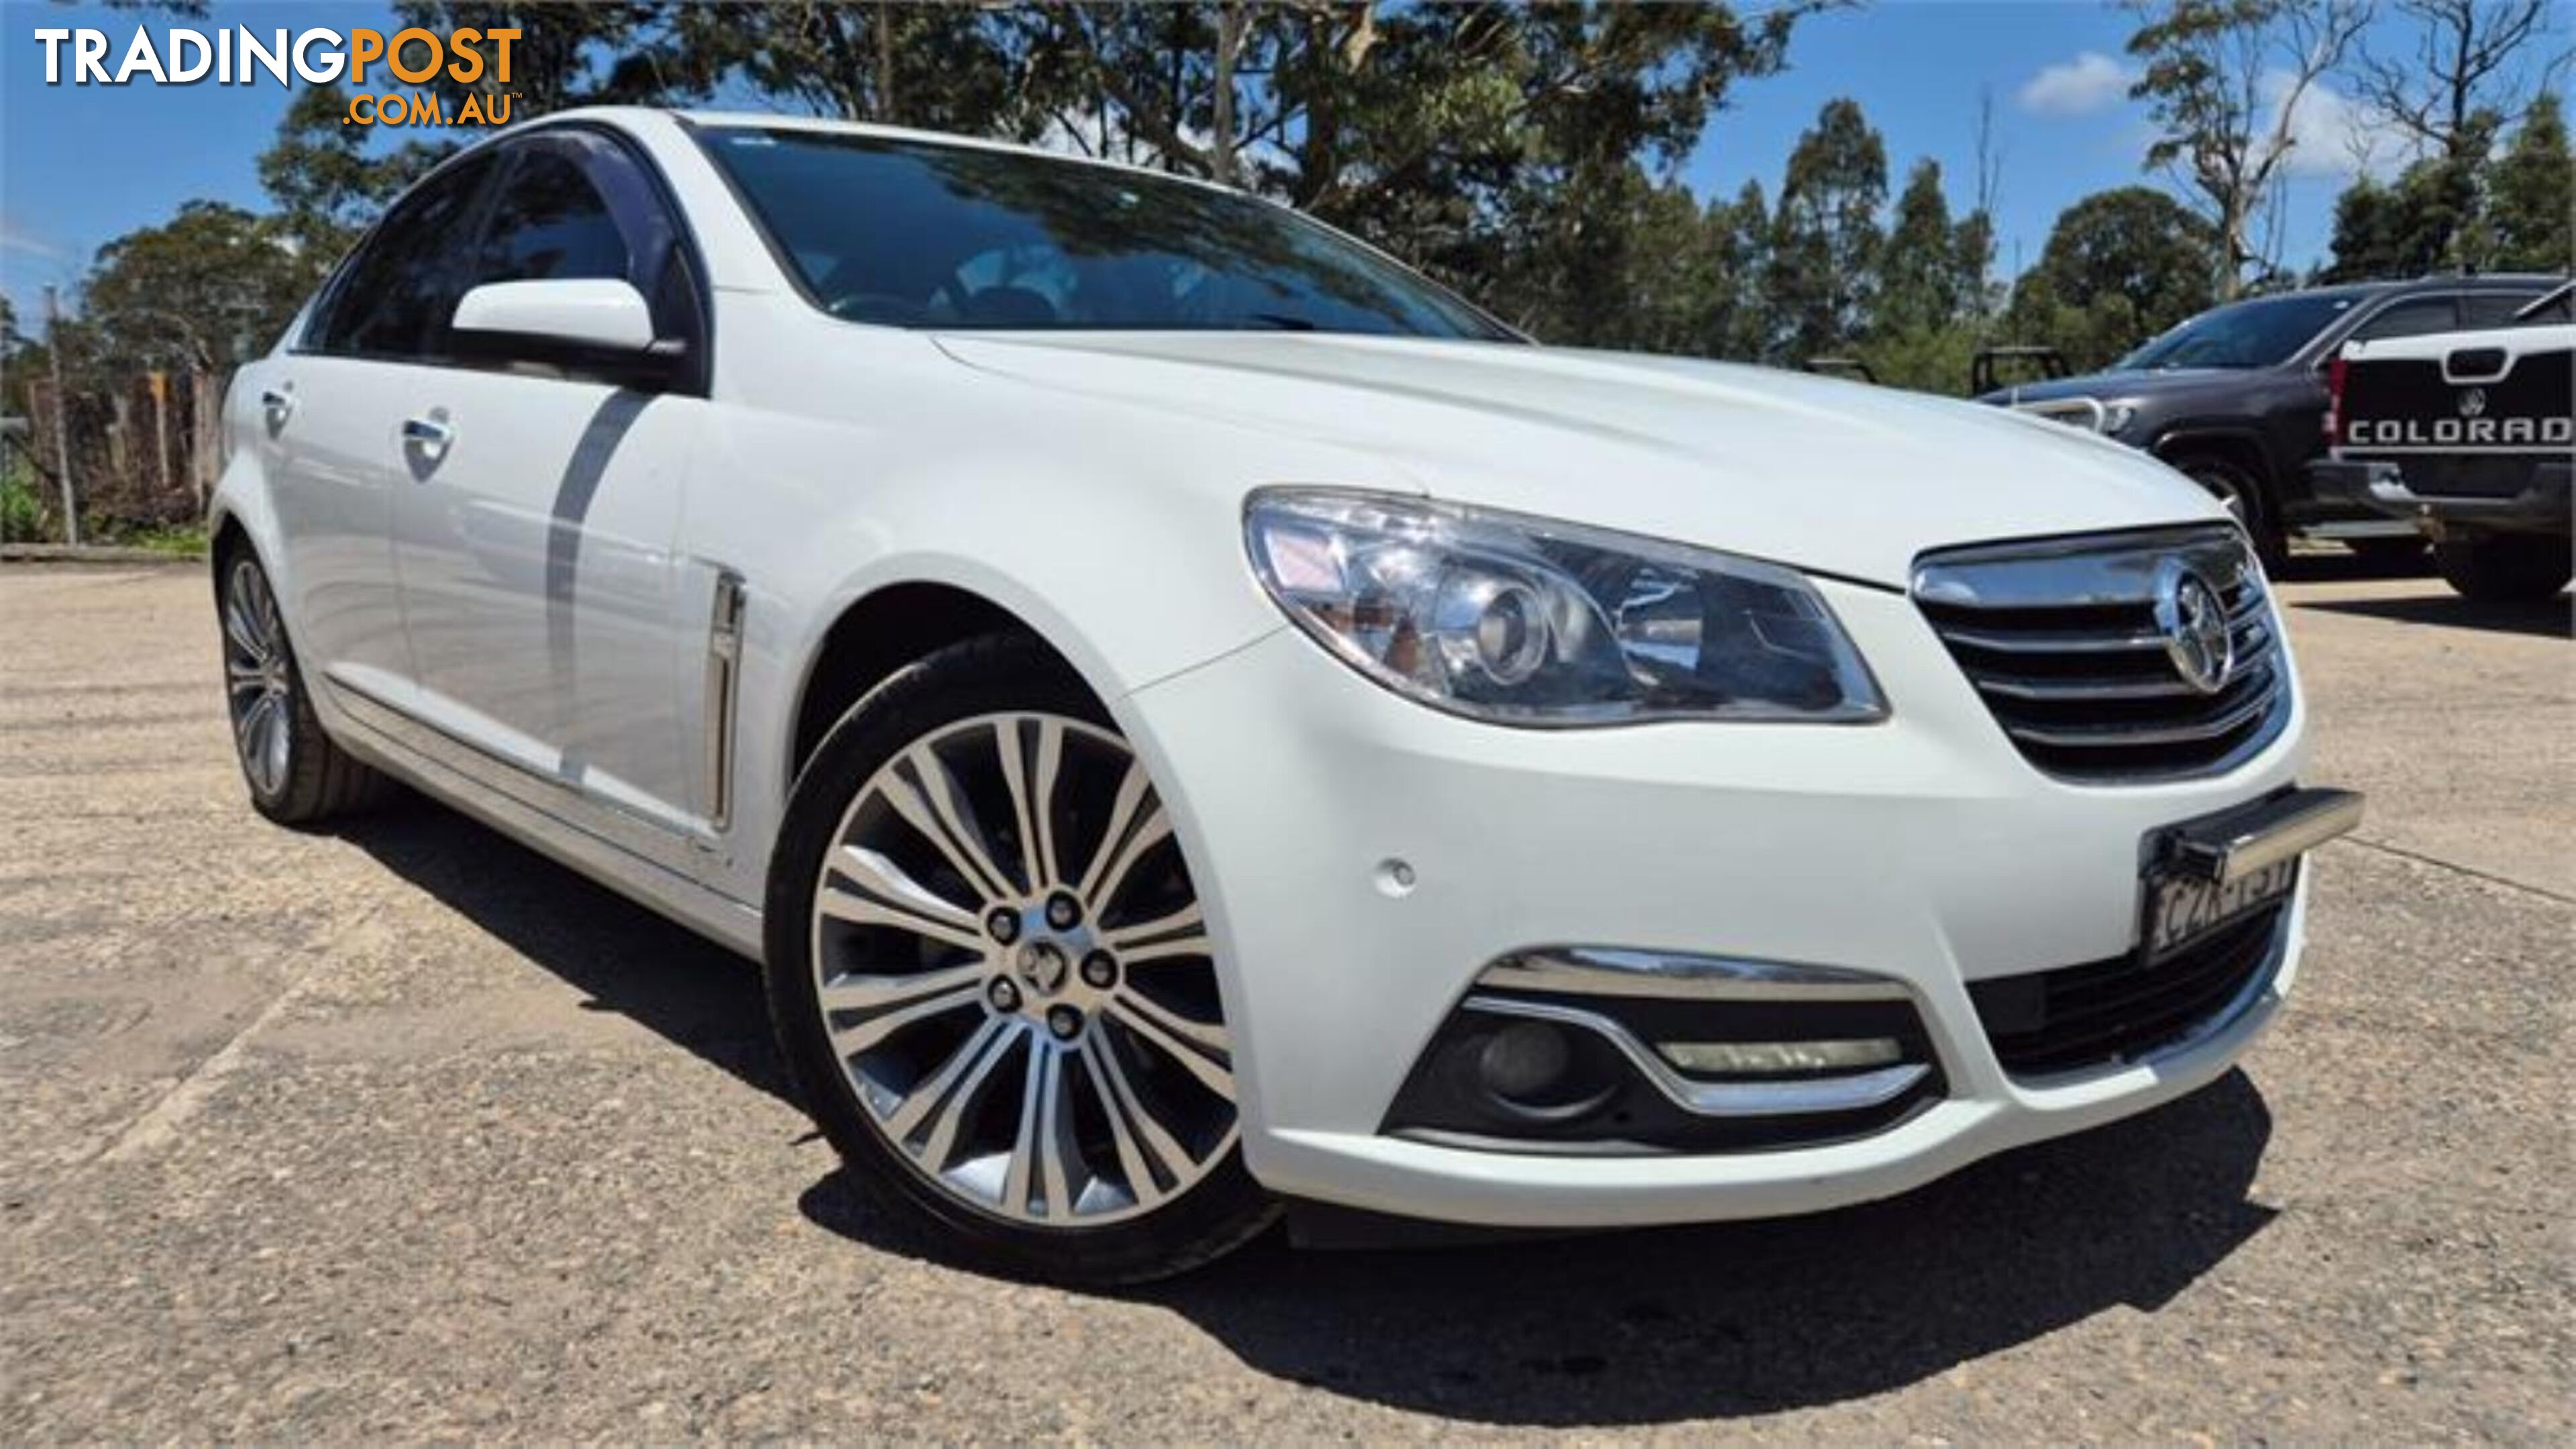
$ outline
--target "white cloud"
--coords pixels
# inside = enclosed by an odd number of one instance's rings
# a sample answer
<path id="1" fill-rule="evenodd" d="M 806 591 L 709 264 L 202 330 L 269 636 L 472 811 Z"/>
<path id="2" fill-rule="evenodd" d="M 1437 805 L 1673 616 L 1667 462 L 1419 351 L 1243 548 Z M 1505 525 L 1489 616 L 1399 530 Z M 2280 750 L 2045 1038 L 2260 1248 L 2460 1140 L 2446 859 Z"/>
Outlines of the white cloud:
<path id="1" fill-rule="evenodd" d="M 2386 179 L 2420 154 L 2411 138 L 2379 120 L 2366 105 L 2317 81 L 2300 94 L 2287 131 L 2290 144 L 2280 168 L 2286 175 L 2348 179 L 2361 174 Z M 2268 135 L 2277 127 L 2296 78 L 2289 71 L 2275 69 L 2262 76 L 2261 92 L 2267 107 L 2260 134 Z"/>
<path id="2" fill-rule="evenodd" d="M 2020 89 L 2017 99 L 2024 109 L 2044 115 L 2081 115 L 2101 110 L 2125 98 L 2133 77 L 2117 60 L 2097 52 L 2085 51 L 2071 61 L 2045 66 Z"/>
<path id="3" fill-rule="evenodd" d="M 22 229 L 6 218 L 0 218 L 0 250 L 13 251 L 51 260 L 61 260 L 65 255 L 61 249 Z"/>

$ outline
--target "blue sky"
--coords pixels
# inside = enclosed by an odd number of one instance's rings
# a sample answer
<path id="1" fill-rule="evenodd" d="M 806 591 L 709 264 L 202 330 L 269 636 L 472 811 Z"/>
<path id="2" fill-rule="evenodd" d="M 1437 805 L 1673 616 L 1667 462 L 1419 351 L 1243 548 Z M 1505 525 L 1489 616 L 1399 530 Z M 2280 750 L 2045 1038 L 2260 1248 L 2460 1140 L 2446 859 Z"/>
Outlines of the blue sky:
<path id="1" fill-rule="evenodd" d="M 1978 96 L 1991 91 L 2001 153 L 1999 267 L 2036 259 L 2056 212 L 2086 192 L 2139 180 L 2145 121 L 2124 93 L 2126 15 L 2097 0 L 1882 0 L 1878 4 L 1806 20 L 1792 45 L 1789 72 L 1742 86 L 1681 173 L 1702 192 L 1730 194 L 1750 176 L 1774 194 L 1787 153 L 1826 100 L 1853 96 L 1888 140 L 1892 190 L 1917 156 L 1940 160 L 1956 207 L 1969 195 Z M 100 243 L 168 216 L 181 201 L 200 196 L 260 207 L 255 158 L 269 143 L 290 95 L 265 77 L 255 86 L 46 86 L 42 50 L 30 35 L 39 26 L 100 26 L 121 48 L 138 24 L 165 25 L 165 18 L 43 0 L 0 0 L 0 290 L 31 320 L 45 283 L 73 284 Z M 2328 96 L 2288 188 L 2285 256 L 2302 264 L 2324 251 L 2334 195 L 2348 178 L 2347 115 Z M 328 0 L 218 0 L 204 25 L 392 28 L 384 6 Z"/>

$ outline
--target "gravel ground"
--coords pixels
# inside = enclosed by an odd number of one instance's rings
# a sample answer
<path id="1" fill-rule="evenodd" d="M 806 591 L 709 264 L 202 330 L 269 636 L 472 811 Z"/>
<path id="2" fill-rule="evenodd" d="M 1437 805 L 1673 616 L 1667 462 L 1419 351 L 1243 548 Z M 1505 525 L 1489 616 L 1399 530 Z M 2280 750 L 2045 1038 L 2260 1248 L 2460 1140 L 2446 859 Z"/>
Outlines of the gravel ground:
<path id="1" fill-rule="evenodd" d="M 271 829 L 248 812 L 223 736 L 208 588 L 197 569 L 0 568 L 0 1229 L 0 1440 L 767 1437 L 1277 1441 L 1502 1438 L 1553 1427 L 1681 1440 L 2576 1440 L 2568 978 L 2576 946 L 2576 691 L 2567 602 L 2520 615 L 2475 610 L 2427 579 L 2364 581 L 2315 563 L 2284 591 L 2317 716 L 2320 779 L 2370 791 L 2370 823 L 2320 855 L 2311 953 L 2291 1010 L 2237 1075 L 2144 1119 L 1996 1159 L 1899 1201 L 1799 1220 L 1435 1252 L 1303 1255 L 1273 1241 L 1187 1281 L 1117 1298 L 1022 1286 L 957 1271 L 860 1205 L 780 1086 L 751 967 L 453 814 L 419 802 L 328 835 Z"/>

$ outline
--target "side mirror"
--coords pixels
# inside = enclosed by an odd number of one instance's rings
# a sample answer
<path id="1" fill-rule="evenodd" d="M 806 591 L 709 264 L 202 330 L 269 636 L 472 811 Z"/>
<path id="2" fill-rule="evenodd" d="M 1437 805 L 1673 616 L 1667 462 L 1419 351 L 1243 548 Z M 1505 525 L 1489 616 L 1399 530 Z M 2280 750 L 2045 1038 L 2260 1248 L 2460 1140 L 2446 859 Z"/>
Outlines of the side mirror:
<path id="1" fill-rule="evenodd" d="M 636 358 L 658 350 L 649 303 L 631 283 L 616 279 L 512 280 L 475 286 L 461 298 L 451 322 L 460 348 L 476 352 L 501 352 L 556 362 L 603 355 Z"/>

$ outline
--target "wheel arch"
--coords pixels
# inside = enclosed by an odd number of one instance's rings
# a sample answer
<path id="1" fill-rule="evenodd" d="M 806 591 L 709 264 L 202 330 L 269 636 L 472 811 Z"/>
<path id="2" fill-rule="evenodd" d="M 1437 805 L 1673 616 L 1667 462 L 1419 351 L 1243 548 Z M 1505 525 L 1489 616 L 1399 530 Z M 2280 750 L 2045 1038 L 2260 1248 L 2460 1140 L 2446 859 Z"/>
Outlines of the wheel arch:
<path id="1" fill-rule="evenodd" d="M 212 521 L 208 546 L 208 557 L 219 570 L 235 549 L 250 548 L 256 555 L 258 551 L 250 536 L 249 531 L 238 515 L 228 510 L 218 510 Z"/>
<path id="2" fill-rule="evenodd" d="M 255 475 L 246 459 L 236 456 L 209 501 L 207 519 L 209 577 L 216 576 L 232 549 L 248 547 L 271 577 L 272 586 L 278 589 L 281 608 L 291 595 L 285 576 L 289 563 L 278 544 L 278 528 L 264 479 Z"/>
<path id="3" fill-rule="evenodd" d="M 2191 426 L 2171 430 L 2159 436 L 2149 451 L 2161 461 L 2179 467 L 2185 459 L 2209 456 L 2242 468 L 2261 491 L 2266 506 L 2277 507 L 2277 479 L 2260 436 L 2248 428 Z"/>
<path id="4" fill-rule="evenodd" d="M 950 645 L 985 634 L 1003 633 L 1028 638 L 1063 661 L 1106 706 L 1116 695 L 1102 688 L 1100 678 L 1022 610 L 996 599 L 990 591 L 935 577 L 910 577 L 876 584 L 846 601 L 814 639 L 795 672 L 793 703 L 786 713 L 778 797 L 784 801 L 821 741 L 849 710 L 904 667 Z"/>

